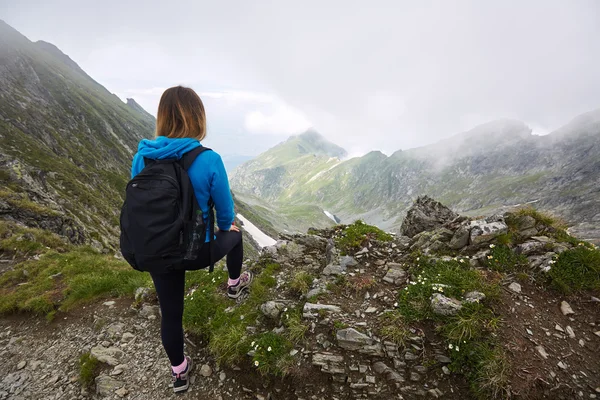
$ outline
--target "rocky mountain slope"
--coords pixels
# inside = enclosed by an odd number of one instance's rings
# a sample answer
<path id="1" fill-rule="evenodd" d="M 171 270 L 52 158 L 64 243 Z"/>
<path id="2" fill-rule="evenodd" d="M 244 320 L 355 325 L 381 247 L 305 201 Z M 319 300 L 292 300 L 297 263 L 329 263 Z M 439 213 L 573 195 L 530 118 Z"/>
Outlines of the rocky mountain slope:
<path id="1" fill-rule="evenodd" d="M 564 127 L 546 136 L 531 135 L 531 129 L 520 121 L 500 120 L 479 126 L 468 132 L 455 136 L 436 144 L 406 151 L 399 151 L 388 157 L 379 152 L 372 152 L 362 157 L 343 161 L 338 158 L 328 158 L 323 150 L 316 150 L 311 154 L 304 154 L 294 162 L 289 156 L 302 136 L 282 144 L 237 169 L 233 175 L 232 186 L 240 195 L 249 194 L 268 202 L 272 206 L 300 207 L 309 205 L 333 213 L 347 223 L 359 218 L 388 230 L 399 228 L 406 211 L 416 196 L 430 195 L 459 210 L 473 215 L 499 210 L 504 207 L 535 202 L 537 207 L 552 211 L 569 222 L 580 236 L 588 238 L 600 238 L 600 185 L 600 109 L 578 117 Z"/>
<path id="2" fill-rule="evenodd" d="M 298 235 L 288 235 L 245 266 L 257 274 L 249 294 L 235 303 L 225 296 L 226 271 L 219 269 L 212 275 L 200 270 L 187 274 L 185 306 L 186 350 L 198 362 L 191 391 L 184 398 L 237 399 L 379 399 L 402 398 L 484 399 L 550 399 L 597 398 L 600 394 L 600 313 L 600 251 L 592 245 L 568 236 L 556 221 L 531 209 L 476 219 L 461 216 L 429 198 L 420 198 L 410 210 L 402 231 L 410 236 L 392 236 L 362 222 Z M 11 317 L 0 320 L 0 399 L 87 398 L 165 399 L 178 397 L 169 392 L 168 362 L 159 344 L 158 307 L 150 289 L 139 288 L 134 303 L 127 299 L 77 304 L 57 311 L 51 324 L 34 319 Z M 36 265 L 54 254 L 42 254 L 39 260 L 16 266 L 0 279 L 0 286 L 35 282 Z"/>
<path id="3" fill-rule="evenodd" d="M 0 212 L 4 219 L 20 221 L 28 226 L 47 229 L 67 237 L 73 243 L 92 243 L 99 248 L 113 248 L 118 232 L 118 214 L 132 156 L 140 139 L 152 136 L 155 122 L 153 117 L 145 111 L 132 99 L 124 103 L 91 78 L 72 60 L 53 45 L 42 41 L 32 42 L 0 20 L 0 176 L 2 183 L 0 194 Z"/>

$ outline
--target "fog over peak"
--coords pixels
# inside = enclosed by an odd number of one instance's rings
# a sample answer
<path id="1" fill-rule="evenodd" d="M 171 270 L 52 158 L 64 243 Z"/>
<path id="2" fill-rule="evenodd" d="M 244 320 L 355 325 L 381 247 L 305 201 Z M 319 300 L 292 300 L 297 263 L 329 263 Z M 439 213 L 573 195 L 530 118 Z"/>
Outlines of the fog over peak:
<path id="1" fill-rule="evenodd" d="M 313 126 L 329 140 L 347 149 L 350 154 L 379 150 L 389 155 L 397 150 L 421 146 L 503 117 L 523 121 L 537 134 L 546 134 L 569 122 L 574 116 L 600 107 L 600 3 L 593 0 L 569 2 L 555 0 L 501 1 L 406 1 L 384 0 L 373 3 L 340 1 L 268 2 L 153 2 L 109 0 L 86 7 L 74 0 L 0 2 L 0 12 L 6 21 L 32 40 L 41 39 L 56 45 L 99 82 L 123 98 L 131 97 L 153 114 L 163 89 L 176 84 L 186 84 L 203 93 L 208 113 L 211 145 L 229 153 L 256 154 L 290 136 Z"/>

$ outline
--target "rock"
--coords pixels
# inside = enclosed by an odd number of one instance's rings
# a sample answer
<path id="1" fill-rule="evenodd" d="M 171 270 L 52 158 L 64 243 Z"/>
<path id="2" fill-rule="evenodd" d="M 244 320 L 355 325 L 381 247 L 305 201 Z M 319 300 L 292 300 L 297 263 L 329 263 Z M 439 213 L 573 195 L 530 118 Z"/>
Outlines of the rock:
<path id="1" fill-rule="evenodd" d="M 529 241 L 520 244 L 516 246 L 515 251 L 517 254 L 521 254 L 527 256 L 535 254 L 544 252 L 545 244 L 538 241 Z"/>
<path id="2" fill-rule="evenodd" d="M 485 299 L 486 298 L 485 294 L 477 291 L 472 291 L 474 292 L 470 292 L 465 295 L 465 302 L 470 303 L 477 303 Z"/>
<path id="3" fill-rule="evenodd" d="M 319 295 L 325 293 L 329 292 L 328 291 L 325 287 L 319 286 L 317 287 L 312 289 L 307 293 L 306 297 L 307 299 L 311 299 L 311 298 Z"/>
<path id="4" fill-rule="evenodd" d="M 413 205 L 408 211 L 401 228 L 401 234 L 405 236 L 413 237 L 419 233 L 433 230 L 455 219 L 458 215 L 440 203 L 426 196 L 418 198 Z"/>
<path id="5" fill-rule="evenodd" d="M 340 260 L 340 264 L 342 268 L 353 267 L 358 265 L 358 263 L 353 257 L 349 256 L 342 256 Z"/>
<path id="6" fill-rule="evenodd" d="M 461 225 L 455 232 L 449 244 L 450 249 L 457 250 L 461 249 L 469 244 L 470 234 L 471 230 L 469 226 Z"/>
<path id="7" fill-rule="evenodd" d="M 103 305 L 109 307 L 111 307 L 115 305 L 117 303 L 114 301 L 106 301 L 108 302 L 104 302 Z"/>
<path id="8" fill-rule="evenodd" d="M 440 354 L 436 354 L 435 358 L 436 358 L 437 361 L 443 364 L 449 364 L 452 362 L 450 358 L 444 355 Z"/>
<path id="9" fill-rule="evenodd" d="M 431 299 L 431 303 L 433 310 L 433 312 L 439 315 L 443 315 L 447 316 L 456 315 L 462 308 L 461 303 L 455 299 L 449 298 L 439 293 L 435 293 Z"/>
<path id="10" fill-rule="evenodd" d="M 27 362 L 26 361 L 23 361 L 19 362 L 17 366 L 17 370 L 22 370 L 27 364 Z"/>
<path id="11" fill-rule="evenodd" d="M 508 232 L 508 227 L 505 223 L 501 221 L 491 222 L 487 222 L 484 220 L 471 221 L 470 226 L 471 229 L 470 234 L 470 245 L 476 245 L 488 242 L 499 236 Z"/>
<path id="12" fill-rule="evenodd" d="M 115 391 L 123 386 L 123 383 L 109 376 L 105 375 L 101 375 L 95 378 L 96 388 L 96 393 L 101 396 L 112 396 L 115 392 Z"/>
<path id="13" fill-rule="evenodd" d="M 387 380 L 396 383 L 402 383 L 406 380 L 397 372 L 392 369 L 382 362 L 377 362 L 373 364 L 373 369 L 376 373 L 384 375 Z"/>
<path id="14" fill-rule="evenodd" d="M 369 249 L 366 247 L 363 248 L 363 249 L 356 253 L 354 254 L 357 256 L 359 256 L 369 253 Z"/>
<path id="15" fill-rule="evenodd" d="M 521 285 L 520 284 L 516 282 L 512 282 L 508 287 L 512 292 L 517 293 L 521 293 L 522 289 Z"/>
<path id="16" fill-rule="evenodd" d="M 441 397 L 445 394 L 439 389 L 435 388 L 436 389 L 430 389 L 428 392 L 432 397 L 437 398 L 443 398 Z"/>
<path id="17" fill-rule="evenodd" d="M 344 363 L 344 359 L 342 356 L 336 355 L 329 353 L 313 353 L 312 363 L 313 365 L 321 367 L 321 371 L 326 373 L 333 374 L 345 374 L 346 371 Z"/>
<path id="18" fill-rule="evenodd" d="M 566 328 L 566 332 L 569 336 L 571 338 L 575 338 L 576 336 L 574 331 L 571 326 L 567 326 Z"/>
<path id="19" fill-rule="evenodd" d="M 371 313 L 375 313 L 377 310 L 377 308 L 375 307 L 368 307 L 365 311 L 365 313 L 369 314 Z"/>
<path id="20" fill-rule="evenodd" d="M 416 372 L 411 372 L 410 376 L 410 380 L 416 382 L 417 382 L 421 380 L 421 375 Z"/>
<path id="21" fill-rule="evenodd" d="M 119 361 L 124 355 L 123 351 L 117 348 L 112 347 L 108 347 L 96 346 L 91 349 L 91 355 L 97 359 L 101 362 L 105 363 L 111 366 L 115 366 L 119 365 Z"/>
<path id="22" fill-rule="evenodd" d="M 535 347 L 535 348 L 541 356 L 545 359 L 549 358 L 548 357 L 548 354 L 544 348 L 540 345 L 539 345 Z"/>
<path id="23" fill-rule="evenodd" d="M 122 335 L 121 342 L 126 343 L 131 342 L 135 337 L 135 335 L 129 332 L 126 332 Z"/>
<path id="24" fill-rule="evenodd" d="M 448 367 L 444 366 L 443 365 L 442 370 L 445 375 L 450 375 L 451 373 L 450 369 Z"/>
<path id="25" fill-rule="evenodd" d="M 389 269 L 383 279 L 386 282 L 397 285 L 403 284 L 407 279 L 407 273 L 403 270 L 399 264 L 388 263 Z"/>
<path id="26" fill-rule="evenodd" d="M 273 319 L 278 319 L 282 311 L 286 308 L 286 304 L 281 302 L 272 301 L 268 301 L 260 306 L 260 311 L 266 316 Z"/>
<path id="27" fill-rule="evenodd" d="M 321 310 L 328 311 L 326 312 L 340 313 L 341 311 L 340 307 L 333 305 L 329 305 L 309 303 L 305 303 L 303 310 L 303 314 L 304 318 L 315 318 L 315 314 L 312 313 L 317 313 Z"/>
<path id="28" fill-rule="evenodd" d="M 157 308 L 156 306 L 144 305 L 139 312 L 140 316 L 141 316 L 148 319 L 152 319 L 152 317 L 156 318 L 157 312 Z"/>
<path id="29" fill-rule="evenodd" d="M 326 266 L 323 271 L 322 273 L 327 276 L 334 275 L 341 275 L 346 272 L 346 268 L 343 267 L 339 265 L 329 264 L 331 265 Z"/>
<path id="30" fill-rule="evenodd" d="M 560 309 L 561 307 L 561 311 L 566 317 L 566 315 L 575 314 L 575 313 L 571 307 L 566 301 L 562 301 L 561 304 Z"/>
<path id="31" fill-rule="evenodd" d="M 564 370 L 568 369 L 567 368 L 567 366 L 564 362 L 560 361 L 557 365 L 558 365 L 558 367 Z"/>
<path id="32" fill-rule="evenodd" d="M 112 338 L 115 338 L 121 336 L 124 328 L 124 324 L 117 322 L 115 322 L 107 327 L 106 331 L 108 335 Z"/>
<path id="33" fill-rule="evenodd" d="M 153 289 L 146 287 L 140 287 L 136 289 L 135 294 L 135 301 L 139 303 L 141 303 L 149 300 L 153 292 Z"/>
<path id="34" fill-rule="evenodd" d="M 532 239 L 545 244 L 552 243 L 554 241 L 546 236 L 534 236 L 530 238 Z"/>
<path id="35" fill-rule="evenodd" d="M 122 398 L 128 395 L 129 393 L 129 391 L 128 390 L 124 388 L 121 388 L 117 390 L 116 389 L 115 394 Z"/>
<path id="36" fill-rule="evenodd" d="M 58 272 L 58 273 L 51 275 L 50 276 L 51 279 L 57 279 L 62 277 L 62 272 Z"/>
<path id="37" fill-rule="evenodd" d="M 213 371 L 211 367 L 207 364 L 203 364 L 200 370 L 200 375 L 204 377 L 209 377 L 212 375 Z"/>
<path id="38" fill-rule="evenodd" d="M 374 342 L 374 340 L 368 336 L 358 331 L 353 328 L 345 328 L 337 331 L 336 336 L 339 346 L 348 350 L 357 350 L 361 348 L 365 345 L 372 345 Z"/>
<path id="39" fill-rule="evenodd" d="M 220 382 L 224 382 L 226 378 L 227 377 L 225 372 L 221 372 L 219 375 L 219 380 Z"/>

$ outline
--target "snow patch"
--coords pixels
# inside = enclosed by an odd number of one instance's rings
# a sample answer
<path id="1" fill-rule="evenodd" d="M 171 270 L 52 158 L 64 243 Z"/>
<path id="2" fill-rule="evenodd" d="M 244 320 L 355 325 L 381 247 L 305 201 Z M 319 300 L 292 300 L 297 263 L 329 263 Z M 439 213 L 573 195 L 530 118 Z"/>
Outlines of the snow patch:
<path id="1" fill-rule="evenodd" d="M 238 213 L 237 216 L 243 223 L 243 227 L 242 228 L 248 232 L 261 248 L 264 247 L 271 246 L 276 244 L 276 240 L 270 237 L 263 232 L 251 222 L 242 215 Z"/>

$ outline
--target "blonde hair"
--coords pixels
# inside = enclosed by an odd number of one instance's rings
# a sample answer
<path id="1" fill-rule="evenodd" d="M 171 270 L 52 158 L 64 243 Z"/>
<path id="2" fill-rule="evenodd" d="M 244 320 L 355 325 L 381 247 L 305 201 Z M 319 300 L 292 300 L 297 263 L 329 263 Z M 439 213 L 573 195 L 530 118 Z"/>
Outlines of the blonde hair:
<path id="1" fill-rule="evenodd" d="M 191 138 L 202 140 L 206 137 L 206 116 L 203 104 L 199 96 L 193 89 L 180 86 L 176 86 L 168 89 L 162 94 L 158 108 L 156 126 L 156 136 L 164 136 L 170 138 Z"/>

